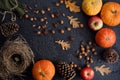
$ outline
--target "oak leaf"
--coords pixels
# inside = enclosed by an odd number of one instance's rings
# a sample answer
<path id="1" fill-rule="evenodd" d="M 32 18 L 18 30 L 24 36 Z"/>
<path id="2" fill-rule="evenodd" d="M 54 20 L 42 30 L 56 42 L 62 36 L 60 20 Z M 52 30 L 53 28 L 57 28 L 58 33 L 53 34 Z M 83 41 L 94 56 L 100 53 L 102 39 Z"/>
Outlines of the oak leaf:
<path id="1" fill-rule="evenodd" d="M 67 8 L 71 9 L 70 10 L 70 12 L 76 12 L 74 13 L 80 12 L 80 6 L 77 6 L 75 1 L 73 2 L 70 0 L 65 0 L 66 9 Z"/>
<path id="2" fill-rule="evenodd" d="M 78 18 L 73 18 L 73 16 L 68 16 L 66 17 L 70 20 L 70 24 L 71 24 L 73 28 L 80 28 L 80 21 L 79 23 Z"/>
<path id="3" fill-rule="evenodd" d="M 58 40 L 60 41 L 55 41 L 55 43 L 60 44 L 62 48 L 62 50 L 66 50 L 70 49 L 70 45 L 66 40 L 66 42 L 63 40 Z"/>
<path id="4" fill-rule="evenodd" d="M 111 71 L 109 67 L 105 67 L 105 65 L 100 65 L 102 66 L 97 66 L 96 65 L 95 70 L 100 72 L 103 77 L 104 75 L 105 74 L 109 75 L 107 74 L 111 73 Z"/>

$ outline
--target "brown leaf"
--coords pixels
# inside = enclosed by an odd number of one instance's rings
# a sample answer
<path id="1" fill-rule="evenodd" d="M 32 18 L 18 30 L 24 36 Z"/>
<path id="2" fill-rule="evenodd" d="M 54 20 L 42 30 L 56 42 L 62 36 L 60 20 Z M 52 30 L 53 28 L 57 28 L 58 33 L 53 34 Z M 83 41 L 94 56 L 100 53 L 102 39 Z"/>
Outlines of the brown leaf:
<path id="1" fill-rule="evenodd" d="M 64 41 L 65 40 L 58 40 L 60 41 L 55 41 L 55 43 L 60 44 L 62 48 L 62 50 L 68 50 L 70 48 L 70 44 L 69 43 Z"/>
<path id="2" fill-rule="evenodd" d="M 111 71 L 109 67 L 105 67 L 105 65 L 100 65 L 102 66 L 97 66 L 95 67 L 96 71 L 99 71 L 103 77 L 104 75 L 105 74 L 109 75 L 107 74 L 111 73 Z"/>
<path id="3" fill-rule="evenodd" d="M 80 12 L 80 6 L 77 6 L 75 1 L 73 2 L 70 0 L 65 0 L 66 9 L 67 8 L 71 9 L 70 10 L 70 12 L 76 12 L 74 13 Z"/>
<path id="4" fill-rule="evenodd" d="M 78 18 L 73 18 L 73 16 L 67 16 L 70 21 L 70 23 L 73 27 L 74 28 L 80 28 L 80 21 L 79 23 Z"/>

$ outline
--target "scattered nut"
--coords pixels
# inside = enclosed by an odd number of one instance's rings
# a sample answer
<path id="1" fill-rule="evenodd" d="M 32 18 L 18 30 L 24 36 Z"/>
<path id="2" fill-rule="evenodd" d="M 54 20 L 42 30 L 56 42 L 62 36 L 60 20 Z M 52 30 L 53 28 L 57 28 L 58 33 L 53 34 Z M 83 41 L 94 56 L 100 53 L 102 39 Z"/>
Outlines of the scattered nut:
<path id="1" fill-rule="evenodd" d="M 60 3 L 63 4 L 64 2 L 64 0 L 60 0 Z"/>
<path id="2" fill-rule="evenodd" d="M 71 28 L 69 27 L 66 28 L 67 31 L 71 31 Z"/>
<path id="3" fill-rule="evenodd" d="M 64 13 L 61 15 L 65 17 L 65 13 Z"/>
<path id="4" fill-rule="evenodd" d="M 86 56 L 85 60 L 86 59 L 88 62 L 90 60 L 89 56 Z"/>
<path id="5" fill-rule="evenodd" d="M 73 67 L 76 68 L 77 66 L 77 64 L 73 64 Z"/>
<path id="6" fill-rule="evenodd" d="M 54 15 L 57 17 L 61 16 L 60 15 L 60 13 L 58 12 Z"/>
<path id="7" fill-rule="evenodd" d="M 61 5 L 58 3 L 56 3 L 57 8 L 59 6 Z"/>
<path id="8" fill-rule="evenodd" d="M 93 52 L 97 49 L 94 48 L 92 48 L 91 51 Z"/>
<path id="9" fill-rule="evenodd" d="M 28 14 L 25 14 L 24 16 L 27 20 L 29 18 Z"/>
<path id="10" fill-rule="evenodd" d="M 64 21 L 62 20 L 60 20 L 60 24 L 64 24 Z"/>
<path id="11" fill-rule="evenodd" d="M 95 52 L 93 52 L 94 55 L 98 55 L 97 54 L 96 50 Z"/>
<path id="12" fill-rule="evenodd" d="M 90 53 L 90 50 L 88 49 L 87 48 L 86 53 Z"/>
<path id="13" fill-rule="evenodd" d="M 38 26 L 37 29 L 41 29 L 41 26 Z"/>
<path id="14" fill-rule="evenodd" d="M 40 21 L 43 22 L 44 22 L 44 18 L 40 18 Z"/>
<path id="15" fill-rule="evenodd" d="M 83 28 L 85 26 L 82 24 L 80 24 L 80 28 Z"/>
<path id="16" fill-rule="evenodd" d="M 69 40 L 74 41 L 75 39 L 73 36 L 69 36 Z"/>
<path id="17" fill-rule="evenodd" d="M 81 51 L 85 51 L 85 48 L 83 47 L 81 47 Z"/>
<path id="18" fill-rule="evenodd" d="M 82 59 L 82 55 L 80 53 L 78 56 L 79 59 Z"/>
<path id="19" fill-rule="evenodd" d="M 89 44 L 88 46 L 87 44 L 86 49 L 89 50 L 90 48 Z"/>
<path id="20" fill-rule="evenodd" d="M 81 69 L 80 65 L 79 67 L 77 67 L 78 70 L 82 70 Z"/>
<path id="21" fill-rule="evenodd" d="M 65 31 L 62 29 L 60 31 L 61 34 L 64 34 Z"/>
<path id="22" fill-rule="evenodd" d="M 47 7 L 47 11 L 51 11 L 51 8 L 49 7 Z"/>
<path id="23" fill-rule="evenodd" d="M 37 35 L 40 35 L 42 33 L 39 31 L 37 31 Z"/>
<path id="24" fill-rule="evenodd" d="M 81 41 L 80 44 L 83 45 L 84 45 L 84 41 Z M 83 46 L 82 45 L 82 47 L 83 47 Z"/>
<path id="25" fill-rule="evenodd" d="M 55 18 L 55 15 L 53 14 L 50 15 L 52 16 L 50 17 Z"/>
<path id="26" fill-rule="evenodd" d="M 34 19 L 32 18 L 30 18 L 31 23 Z"/>
<path id="27" fill-rule="evenodd" d="M 55 34 L 55 30 L 51 30 L 51 33 L 54 34 Z"/>
<path id="28" fill-rule="evenodd" d="M 35 4 L 34 7 L 37 8 L 38 6 L 39 5 Z"/>
<path id="29" fill-rule="evenodd" d="M 43 10 L 41 10 L 41 14 L 44 15 L 45 13 L 45 11 Z"/>
<path id="30" fill-rule="evenodd" d="M 90 45 L 92 45 L 92 42 L 90 41 L 87 43 Z"/>
<path id="31" fill-rule="evenodd" d="M 28 9 L 32 10 L 32 7 L 30 6 L 28 6 Z"/>
<path id="32" fill-rule="evenodd" d="M 45 35 L 49 34 L 48 33 L 48 30 L 45 29 L 43 33 Z"/>
<path id="33" fill-rule="evenodd" d="M 36 17 L 33 18 L 36 22 L 37 18 Z"/>
<path id="34" fill-rule="evenodd" d="M 39 12 L 38 10 L 33 13 L 37 14 L 39 13 Z"/>
<path id="35" fill-rule="evenodd" d="M 32 25 L 33 29 L 36 25 Z"/>
<path id="36" fill-rule="evenodd" d="M 58 23 L 53 23 L 54 27 L 57 28 L 58 28 Z"/>

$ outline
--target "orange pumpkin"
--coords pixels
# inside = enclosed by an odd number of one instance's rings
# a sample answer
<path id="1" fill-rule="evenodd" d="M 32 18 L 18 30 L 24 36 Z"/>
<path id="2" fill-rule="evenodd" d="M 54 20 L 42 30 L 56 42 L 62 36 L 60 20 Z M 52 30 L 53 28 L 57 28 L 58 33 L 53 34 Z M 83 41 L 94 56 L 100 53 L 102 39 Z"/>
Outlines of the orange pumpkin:
<path id="1" fill-rule="evenodd" d="M 37 62 L 36 62 L 33 67 L 32 72 L 33 76 L 35 80 L 52 80 L 52 79 L 55 74 L 55 68 L 52 62 L 48 60 L 41 60 Z"/>
<path id="2" fill-rule="evenodd" d="M 120 21 L 120 5 L 118 3 L 114 2 L 108 2 L 104 4 L 101 10 L 100 17 L 101 15 L 101 18 L 106 25 L 111 26 L 115 26 L 119 25 Z"/>
<path id="3" fill-rule="evenodd" d="M 95 40 L 98 45 L 104 48 L 108 48 L 113 46 L 115 44 L 116 40 L 116 35 L 114 31 L 112 29 L 108 28 L 102 28 L 102 29 L 98 31 L 95 37 Z"/>

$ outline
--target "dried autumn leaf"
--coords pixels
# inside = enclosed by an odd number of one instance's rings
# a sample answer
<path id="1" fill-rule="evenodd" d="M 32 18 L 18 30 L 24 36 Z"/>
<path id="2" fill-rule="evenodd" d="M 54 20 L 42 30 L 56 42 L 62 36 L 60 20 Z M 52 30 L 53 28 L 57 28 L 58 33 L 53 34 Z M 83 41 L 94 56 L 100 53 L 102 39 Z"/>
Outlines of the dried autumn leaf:
<path id="1" fill-rule="evenodd" d="M 78 20 L 77 22 L 78 18 L 73 18 L 73 16 L 68 16 L 66 17 L 70 20 L 70 24 L 74 27 L 72 28 L 80 28 L 80 22 Z"/>
<path id="2" fill-rule="evenodd" d="M 102 66 L 97 66 L 95 67 L 96 71 L 99 71 L 103 77 L 104 75 L 105 74 L 109 75 L 107 74 L 111 73 L 111 71 L 109 67 L 105 67 L 105 65 L 100 65 Z"/>
<path id="3" fill-rule="evenodd" d="M 70 1 L 72 0 L 65 0 L 66 9 L 67 8 L 69 8 L 71 12 L 76 12 L 74 13 L 80 12 L 80 6 L 77 6 L 75 1 L 73 2 Z"/>
<path id="4" fill-rule="evenodd" d="M 58 40 L 60 41 L 55 41 L 55 43 L 60 44 L 62 48 L 62 50 L 68 50 L 70 48 L 70 44 L 69 43 L 64 41 L 65 40 Z"/>

